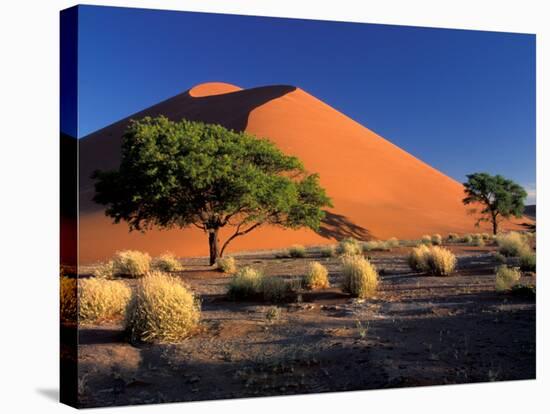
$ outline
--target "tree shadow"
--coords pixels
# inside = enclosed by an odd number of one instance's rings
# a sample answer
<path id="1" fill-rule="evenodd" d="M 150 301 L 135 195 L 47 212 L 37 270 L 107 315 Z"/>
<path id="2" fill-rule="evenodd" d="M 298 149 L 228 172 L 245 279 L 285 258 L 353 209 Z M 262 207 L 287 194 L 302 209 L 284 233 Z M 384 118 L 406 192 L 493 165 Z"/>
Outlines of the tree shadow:
<path id="1" fill-rule="evenodd" d="M 323 237 L 339 240 L 350 237 L 361 240 L 369 240 L 372 236 L 369 230 L 354 223 L 345 216 L 328 211 L 325 211 L 325 216 L 317 233 Z"/>

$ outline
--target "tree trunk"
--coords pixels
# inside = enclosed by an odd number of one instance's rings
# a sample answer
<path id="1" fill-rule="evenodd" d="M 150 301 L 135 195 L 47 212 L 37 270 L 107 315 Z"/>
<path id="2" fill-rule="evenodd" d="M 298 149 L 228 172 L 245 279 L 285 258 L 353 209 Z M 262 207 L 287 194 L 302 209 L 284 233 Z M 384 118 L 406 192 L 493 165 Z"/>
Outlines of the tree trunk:
<path id="1" fill-rule="evenodd" d="M 492 216 L 493 234 L 496 235 L 497 235 L 498 229 L 497 216 L 495 215 Z"/>
<path id="2" fill-rule="evenodd" d="M 216 261 L 219 256 L 219 248 L 218 233 L 218 229 L 210 229 L 208 230 L 209 242 L 210 265 L 214 265 Z"/>

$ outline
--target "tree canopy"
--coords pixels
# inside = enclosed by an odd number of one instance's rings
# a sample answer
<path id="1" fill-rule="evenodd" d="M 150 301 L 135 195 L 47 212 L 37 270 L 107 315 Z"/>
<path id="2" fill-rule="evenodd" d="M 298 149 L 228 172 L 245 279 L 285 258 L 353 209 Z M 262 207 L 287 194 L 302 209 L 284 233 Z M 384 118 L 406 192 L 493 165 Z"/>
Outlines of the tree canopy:
<path id="1" fill-rule="evenodd" d="M 258 227 L 266 224 L 294 228 L 306 227 L 317 230 L 325 214 L 321 208 L 331 206 L 331 201 L 319 183 L 319 175 L 306 172 L 299 158 L 283 154 L 271 141 L 257 138 L 247 133 L 231 131 L 221 126 L 184 120 L 173 122 L 161 116 L 131 122 L 122 140 L 121 164 L 118 170 L 94 172 L 96 194 L 93 200 L 106 206 L 106 215 L 112 217 L 115 223 L 126 221 L 131 230 L 145 231 L 153 227 L 167 228 L 195 226 L 209 234 L 210 264 L 214 263 L 233 239 L 246 234 Z M 218 229 L 229 225 L 235 230 L 219 249 Z"/>
<path id="2" fill-rule="evenodd" d="M 493 176 L 487 173 L 476 173 L 467 175 L 467 180 L 464 184 L 465 191 L 467 196 L 463 200 L 464 205 L 478 203 L 482 206 L 480 211 L 474 210 L 480 214 L 476 226 L 483 222 L 491 222 L 493 229 L 493 233 L 497 235 L 499 222 L 503 219 L 512 217 L 521 217 L 524 210 L 524 204 L 527 194 L 523 187 L 511 180 L 507 179 L 500 175 Z"/>

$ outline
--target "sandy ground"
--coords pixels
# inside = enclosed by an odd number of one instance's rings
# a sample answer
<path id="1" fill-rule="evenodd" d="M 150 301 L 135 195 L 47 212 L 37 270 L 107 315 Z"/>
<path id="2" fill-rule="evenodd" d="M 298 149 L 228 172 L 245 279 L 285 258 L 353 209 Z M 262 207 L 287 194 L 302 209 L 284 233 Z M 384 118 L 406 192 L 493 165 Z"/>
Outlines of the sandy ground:
<path id="1" fill-rule="evenodd" d="M 253 265 L 264 269 L 267 274 L 290 279 L 303 273 L 309 260 L 319 260 L 329 269 L 332 288 L 320 292 L 304 293 L 298 302 L 278 305 L 281 314 L 273 320 L 266 316 L 271 304 L 228 301 L 224 295 L 229 276 L 210 270 L 206 265 L 206 259 L 189 259 L 184 262 L 187 269 L 179 274 L 202 299 L 202 323 L 198 334 L 178 344 L 132 345 L 125 343 L 121 323 L 82 327 L 79 334 L 79 394 L 84 407 L 247 397 L 492 381 L 535 379 L 535 299 L 495 293 L 494 287 L 494 268 L 493 247 L 450 246 L 460 256 L 457 273 L 448 277 L 435 277 L 411 273 L 406 262 L 407 248 L 371 254 L 372 260 L 381 272 L 382 285 L 378 296 L 370 301 L 353 299 L 340 291 L 339 259 L 318 258 L 314 253 L 303 259 L 278 258 L 273 252 L 252 254 L 238 258 L 239 265 Z M 535 274 L 526 276 L 524 282 L 534 283 Z"/>

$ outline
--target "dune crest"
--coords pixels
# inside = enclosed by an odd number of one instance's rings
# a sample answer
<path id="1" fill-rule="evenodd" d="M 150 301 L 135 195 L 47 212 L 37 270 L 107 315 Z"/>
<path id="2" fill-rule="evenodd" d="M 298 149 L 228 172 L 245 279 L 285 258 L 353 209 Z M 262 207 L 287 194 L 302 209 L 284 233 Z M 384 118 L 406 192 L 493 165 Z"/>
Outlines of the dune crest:
<path id="1" fill-rule="evenodd" d="M 203 83 L 195 86 L 189 90 L 189 95 L 193 97 L 204 97 L 223 94 L 240 91 L 242 88 L 236 86 L 228 83 L 218 82 L 209 82 L 207 83 Z"/>
<path id="2" fill-rule="evenodd" d="M 195 228 L 151 231 L 145 234 L 129 232 L 126 223 L 115 225 L 103 214 L 103 208 L 92 201 L 94 190 L 90 175 L 96 169 L 116 169 L 119 163 L 121 137 L 130 119 L 162 115 L 174 120 L 186 119 L 220 124 L 235 130 L 243 130 L 272 141 L 285 153 L 300 157 L 308 171 L 317 173 L 334 204 L 318 233 L 308 230 L 290 230 L 266 226 L 233 241 L 228 252 L 286 247 L 292 244 L 325 244 L 344 237 L 354 237 L 362 239 L 394 237 L 412 239 L 426 234 L 455 232 L 459 233 L 488 231 L 489 226 L 478 228 L 474 226 L 475 221 L 461 201 L 464 196 L 462 185 L 301 89 L 288 85 L 279 85 L 245 89 L 227 83 L 214 82 L 198 85 L 185 92 L 91 134 L 80 140 L 80 188 L 79 255 L 81 263 L 107 259 L 117 250 L 130 248 L 147 251 L 154 255 L 169 250 L 179 256 L 208 255 L 207 237 Z M 505 226 L 509 228 L 520 228 L 519 223 L 531 221 L 523 218 Z M 220 233 L 223 241 L 231 230 L 225 229 Z"/>

